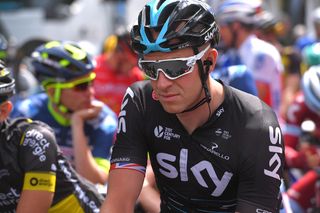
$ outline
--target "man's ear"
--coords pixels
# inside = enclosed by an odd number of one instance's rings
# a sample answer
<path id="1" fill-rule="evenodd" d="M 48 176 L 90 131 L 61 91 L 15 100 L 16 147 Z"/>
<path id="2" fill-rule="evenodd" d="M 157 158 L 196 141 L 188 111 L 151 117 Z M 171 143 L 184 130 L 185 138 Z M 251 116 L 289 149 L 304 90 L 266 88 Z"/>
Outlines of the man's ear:
<path id="1" fill-rule="evenodd" d="M 0 121 L 2 121 L 6 120 L 9 116 L 13 108 L 13 106 L 11 102 L 10 101 L 6 101 L 1 104 L 0 105 Z"/>
<path id="2" fill-rule="evenodd" d="M 218 51 L 215 49 L 210 49 L 210 50 L 205 61 L 204 60 L 204 65 L 206 66 L 210 66 L 210 69 L 208 70 L 212 71 L 214 69 L 217 59 L 218 55 Z"/>

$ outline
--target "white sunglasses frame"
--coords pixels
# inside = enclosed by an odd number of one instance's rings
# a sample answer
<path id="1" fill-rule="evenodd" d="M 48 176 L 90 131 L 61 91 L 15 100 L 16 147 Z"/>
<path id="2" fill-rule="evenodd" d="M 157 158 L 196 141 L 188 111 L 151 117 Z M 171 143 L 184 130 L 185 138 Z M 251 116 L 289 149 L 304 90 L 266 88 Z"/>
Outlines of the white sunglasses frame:
<path id="1" fill-rule="evenodd" d="M 138 62 L 138 64 L 141 70 L 143 70 L 144 72 L 151 80 L 157 80 L 159 75 L 159 71 L 161 71 L 168 79 L 173 80 L 177 79 L 192 72 L 196 63 L 196 61 L 201 59 L 204 55 L 206 52 L 206 51 L 210 49 L 210 45 L 207 46 L 207 47 L 197 54 L 189 57 L 177 58 L 172 59 L 154 60 L 145 60 L 140 58 Z M 141 68 L 143 67 L 139 64 L 142 62 L 143 63 L 157 63 L 166 62 L 168 61 L 187 61 L 186 64 L 186 65 L 191 68 L 186 72 L 176 77 L 171 77 L 162 69 L 157 69 L 157 73 L 156 78 L 154 78 L 146 74 L 147 73 Z"/>

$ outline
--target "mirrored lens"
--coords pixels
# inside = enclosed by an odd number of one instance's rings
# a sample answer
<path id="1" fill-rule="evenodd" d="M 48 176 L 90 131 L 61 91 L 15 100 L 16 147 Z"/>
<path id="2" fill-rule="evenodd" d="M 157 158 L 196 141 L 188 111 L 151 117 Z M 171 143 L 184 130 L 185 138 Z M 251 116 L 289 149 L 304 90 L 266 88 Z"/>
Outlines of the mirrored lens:
<path id="1" fill-rule="evenodd" d="M 158 78 L 158 73 L 160 70 L 164 72 L 166 76 L 170 79 L 176 79 L 190 71 L 193 66 L 190 66 L 186 65 L 187 61 L 178 60 L 174 61 L 172 59 L 172 61 L 152 62 L 145 62 L 143 61 L 139 62 L 140 67 L 150 79 L 155 80 Z"/>

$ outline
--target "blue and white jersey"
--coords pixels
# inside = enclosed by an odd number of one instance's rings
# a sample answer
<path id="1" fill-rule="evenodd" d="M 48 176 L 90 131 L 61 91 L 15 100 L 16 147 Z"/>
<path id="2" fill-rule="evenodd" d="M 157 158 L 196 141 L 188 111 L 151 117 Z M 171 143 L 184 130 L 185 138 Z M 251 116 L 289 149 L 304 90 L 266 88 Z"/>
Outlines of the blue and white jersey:
<path id="1" fill-rule="evenodd" d="M 252 73 L 248 71 L 247 67 L 244 65 L 232 65 L 234 66 L 223 67 L 219 69 L 216 69 L 212 72 L 210 74 L 212 78 L 221 80 L 226 84 L 243 91 L 257 96 L 258 94 L 254 79 Z"/>

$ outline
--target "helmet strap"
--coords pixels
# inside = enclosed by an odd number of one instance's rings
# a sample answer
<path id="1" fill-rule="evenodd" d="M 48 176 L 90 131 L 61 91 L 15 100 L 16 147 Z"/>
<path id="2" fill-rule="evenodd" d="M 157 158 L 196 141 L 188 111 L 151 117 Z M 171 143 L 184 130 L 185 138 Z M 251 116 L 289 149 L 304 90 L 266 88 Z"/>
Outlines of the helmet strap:
<path id="1" fill-rule="evenodd" d="M 196 62 L 198 66 L 199 74 L 202 86 L 203 89 L 205 93 L 205 97 L 202 99 L 196 104 L 190 108 L 187 109 L 181 112 L 182 113 L 192 111 L 196 109 L 205 103 L 207 103 L 209 108 L 210 113 L 209 118 L 211 117 L 211 111 L 210 104 L 209 104 L 212 98 L 208 88 L 208 86 L 206 82 L 208 78 L 209 74 L 210 64 L 206 64 L 206 70 L 204 71 L 203 63 L 202 63 L 201 59 L 200 59 L 196 61 Z M 193 50 L 195 55 L 199 53 L 199 52 L 198 48 L 194 47 Z"/>
<path id="2" fill-rule="evenodd" d="M 67 107 L 60 103 L 61 93 L 62 88 L 58 86 L 56 87 L 54 87 L 54 93 L 53 97 L 49 97 L 48 107 L 50 112 L 54 118 L 57 122 L 64 126 L 66 126 L 70 125 L 70 120 L 61 115 L 61 113 L 63 114 L 67 113 L 71 113 L 71 112 Z M 56 107 L 53 106 L 55 105 Z"/>

